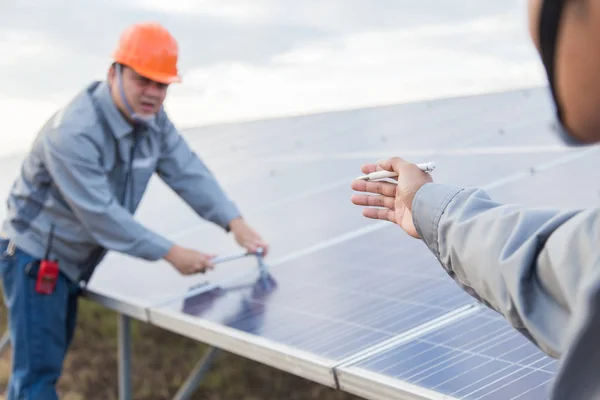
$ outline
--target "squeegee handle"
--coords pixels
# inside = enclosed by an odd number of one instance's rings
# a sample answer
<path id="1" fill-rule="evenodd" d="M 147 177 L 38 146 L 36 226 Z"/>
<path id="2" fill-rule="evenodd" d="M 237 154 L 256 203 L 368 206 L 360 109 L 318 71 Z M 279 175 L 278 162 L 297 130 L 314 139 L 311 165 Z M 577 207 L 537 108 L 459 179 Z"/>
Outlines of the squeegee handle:
<path id="1" fill-rule="evenodd" d="M 252 253 L 248 252 L 229 256 L 216 257 L 212 259 L 212 263 L 214 264 L 218 264 L 243 258 L 249 256 L 253 256 L 255 255 L 259 257 L 262 257 L 263 251 L 262 247 L 261 249 L 260 247 L 256 253 Z"/>

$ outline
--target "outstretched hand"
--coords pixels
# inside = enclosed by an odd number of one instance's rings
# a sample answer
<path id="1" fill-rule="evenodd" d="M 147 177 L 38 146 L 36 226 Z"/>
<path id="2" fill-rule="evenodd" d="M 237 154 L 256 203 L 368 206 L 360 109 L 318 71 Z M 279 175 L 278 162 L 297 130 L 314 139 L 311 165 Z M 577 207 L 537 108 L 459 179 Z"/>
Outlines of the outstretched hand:
<path id="1" fill-rule="evenodd" d="M 420 170 L 416 165 L 396 157 L 391 159 L 382 161 L 376 164 L 367 164 L 362 166 L 361 170 L 365 174 L 383 170 L 396 172 L 398 176 L 395 183 L 384 181 L 371 181 L 354 180 L 351 186 L 353 190 L 366 193 L 372 193 L 376 195 L 361 194 L 352 196 L 351 200 L 355 205 L 364 206 L 363 215 L 368 218 L 386 220 L 399 225 L 406 233 L 415 238 L 419 238 L 412 217 L 412 202 L 417 192 L 423 185 L 432 181 L 431 175 Z"/>

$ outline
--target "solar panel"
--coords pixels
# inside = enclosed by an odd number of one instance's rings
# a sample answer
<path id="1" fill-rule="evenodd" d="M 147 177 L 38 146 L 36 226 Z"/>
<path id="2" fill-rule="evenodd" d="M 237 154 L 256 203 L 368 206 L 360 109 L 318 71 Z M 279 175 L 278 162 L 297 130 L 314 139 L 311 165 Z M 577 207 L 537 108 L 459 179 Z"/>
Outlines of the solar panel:
<path id="1" fill-rule="evenodd" d="M 273 253 L 270 259 L 272 279 L 270 289 L 262 292 L 251 260 L 244 260 L 222 267 L 205 277 L 181 278 L 165 263 L 149 264 L 113 253 L 94 276 L 91 288 L 95 293 L 136 307 L 136 316 L 147 318 L 153 323 L 331 386 L 336 386 L 332 368 L 345 360 L 378 347 L 422 325 L 467 309 L 474 302 L 450 280 L 423 245 L 408 238 L 395 227 L 366 221 L 349 201 L 351 179 L 359 173 L 357 165 L 377 158 L 363 152 L 354 152 L 353 143 L 371 143 L 367 148 L 389 153 L 389 146 L 412 145 L 415 161 L 434 159 L 439 166 L 434 177 L 453 184 L 478 186 L 518 174 L 523 179 L 532 165 L 549 162 L 558 157 L 554 152 L 542 151 L 531 154 L 509 151 L 486 155 L 487 142 L 496 141 L 495 147 L 508 147 L 523 134 L 524 129 L 548 131 L 549 126 L 544 116 L 504 123 L 502 131 L 498 130 L 498 118 L 515 117 L 544 106 L 526 98 L 521 92 L 488 97 L 455 102 L 401 106 L 309 117 L 309 122 L 300 118 L 204 129 L 189 138 L 195 148 L 208 150 L 208 162 L 217 166 L 216 173 L 225 177 L 222 182 L 253 224 L 271 242 Z M 235 252 L 235 245 L 220 230 L 207 224 L 198 225 L 184 206 L 175 204 L 170 210 L 168 232 L 182 244 L 221 254 Z M 164 198 L 163 187 L 140 210 L 139 217 L 156 218 L 160 209 L 157 199 Z M 475 119 L 474 124 L 445 130 L 449 123 L 476 113 L 487 118 Z M 240 162 L 232 163 L 221 160 L 218 153 L 229 149 L 238 154 Z M 395 124 L 420 131 L 392 135 Z M 221 287 L 198 295 L 206 280 Z M 136 278 L 115 283 L 112 277 L 118 273 Z M 289 160 L 277 153 L 290 150 Z M 449 149 L 458 149 L 454 154 L 442 152 Z M 542 91 L 534 91 L 534 96 L 542 97 Z M 503 117 L 494 116 L 500 109 Z"/>
<path id="2" fill-rule="evenodd" d="M 270 203 L 267 196 L 264 200 L 272 206 L 242 212 L 272 245 L 271 261 L 305 251 L 337 238 L 369 231 L 373 222 L 362 217 L 359 210 L 348 201 L 352 193 L 349 185 L 356 173 L 332 187 L 324 186 L 320 191 L 302 191 L 290 194 L 288 199 L 284 194 L 289 192 L 272 190 Z M 113 297 L 135 305 L 139 309 L 135 316 L 145 315 L 143 308 L 149 305 L 163 302 L 167 299 L 182 295 L 185 288 L 205 279 L 205 277 L 181 277 L 164 261 L 151 264 L 112 252 L 98 269 L 90 283 L 90 289 L 97 294 Z M 485 156 L 471 157 L 474 167 L 468 168 L 460 167 L 464 160 L 457 156 L 436 158 L 442 180 L 455 185 L 479 186 L 511 176 L 516 173 L 527 173 L 529 166 L 557 159 L 555 154 L 539 154 L 535 155 Z M 228 254 L 240 251 L 232 238 L 210 223 L 192 225 L 200 218 L 193 216 L 186 219 L 189 225 L 180 231 L 166 234 L 182 245 L 217 254 Z M 211 273 L 208 279 L 218 279 L 221 274 L 228 276 L 232 271 L 242 267 L 247 269 L 253 267 L 246 260 L 218 270 L 215 274 Z M 169 205 L 169 220 L 174 218 L 183 207 L 174 201 L 174 205 Z M 259 193 L 264 184 L 260 178 L 248 178 L 259 189 L 252 192 Z M 117 273 L 133 278 L 115 283 L 113 278 Z M 343 273 L 339 273 L 337 285 L 343 285 Z M 155 211 L 153 218 L 160 218 L 161 213 Z M 282 223 L 290 226 L 282 233 Z M 347 251 L 343 250 L 335 254 L 339 256 Z M 362 257 L 357 257 L 357 262 L 363 261 Z M 281 200 L 275 200 L 278 194 Z M 158 202 L 157 197 L 151 201 Z"/>
<path id="3" fill-rule="evenodd" d="M 217 323 L 281 344 L 322 357 L 330 357 L 331 363 L 366 349 L 443 315 L 432 306 L 449 305 L 445 312 L 459 309 L 473 299 L 468 298 L 452 284 L 446 286 L 447 280 L 438 264 L 432 261 L 430 271 L 426 266 L 429 252 L 411 249 L 412 242 L 396 228 L 389 230 L 361 236 L 359 240 L 350 240 L 342 246 L 332 246 L 321 249 L 316 254 L 277 265 L 273 270 L 280 293 L 270 297 L 251 313 L 218 313 L 212 305 L 220 302 L 210 295 L 191 296 L 168 306 L 151 310 L 151 318 L 155 324 L 171 327 L 175 320 L 183 320 L 181 332 L 205 332 L 205 321 Z M 401 306 L 377 301 L 379 295 L 394 298 Z M 205 296 L 212 299 L 210 308 L 203 305 Z M 334 320 L 338 327 L 319 324 L 319 320 L 329 323 Z M 519 179 L 527 180 L 529 176 L 526 170 Z M 394 334 L 386 336 L 376 335 L 380 331 Z M 378 249 L 370 254 L 364 254 L 367 249 Z M 189 319 L 189 314 L 203 319 Z M 355 297 L 361 300 L 354 304 Z M 403 319 L 403 314 L 411 317 Z M 179 315 L 182 309 L 184 316 Z"/>
<path id="4" fill-rule="evenodd" d="M 338 387 L 338 370 L 341 388 L 371 398 L 399 398 L 401 393 L 418 393 L 424 398 L 436 398 L 447 392 L 466 396 L 469 387 L 492 397 L 510 388 L 519 392 L 543 390 L 536 383 L 553 365 L 522 364 L 529 360 L 504 359 L 508 353 L 491 354 L 485 345 L 469 348 L 443 335 L 450 329 L 468 338 L 470 323 L 500 324 L 502 318 L 475 308 L 475 301 L 457 286 L 421 242 L 409 238 L 395 225 L 367 220 L 350 201 L 350 184 L 361 164 L 397 154 L 415 162 L 436 161 L 435 180 L 460 186 L 484 186 L 503 200 L 540 202 L 549 187 L 548 177 L 555 174 L 571 188 L 570 167 L 594 170 L 595 163 L 586 150 L 561 148 L 552 136 L 550 102 L 545 88 L 480 96 L 209 127 L 187 132 L 188 141 L 214 172 L 251 224 L 271 243 L 269 278 L 261 277 L 252 257 L 222 265 L 205 276 L 182 277 L 164 261 L 150 263 L 112 252 L 94 274 L 89 287 L 91 296 L 106 306 L 173 331 L 333 387 Z M 202 220 L 155 177 L 136 217 L 146 225 L 186 246 L 222 255 L 240 252 L 231 235 Z M 509 371 L 528 368 L 535 371 L 493 392 L 496 383 L 480 387 L 467 378 L 484 371 L 501 374 L 506 364 Z M 443 375 L 451 351 L 458 366 L 464 366 L 465 377 Z M 506 326 L 504 331 L 513 346 L 521 337 Z M 423 364 L 398 363 L 407 354 L 416 356 Z M 426 372 L 435 355 L 446 363 Z M 596 199 L 592 188 L 585 201 Z M 495 358 L 487 364 L 476 363 Z"/>
<path id="5" fill-rule="evenodd" d="M 409 391 L 411 387 L 428 389 L 433 398 L 440 398 L 444 395 L 459 399 L 503 399 L 538 400 L 546 398 L 557 367 L 557 361 L 548 357 L 507 323 L 505 319 L 494 311 L 484 307 L 468 316 L 436 330 L 350 365 L 337 368 L 341 390 L 362 391 L 359 395 L 375 398 L 372 394 L 367 394 L 368 386 L 358 387 L 355 377 L 360 380 L 364 373 L 378 375 L 391 386 L 402 386 Z M 392 398 L 403 398 L 399 389 Z"/>
<path id="6" fill-rule="evenodd" d="M 287 351 L 300 352 L 310 359 L 320 359 L 330 369 L 338 362 L 407 330 L 467 305 L 473 300 L 444 277 L 444 271 L 436 265 L 437 261 L 421 243 L 407 238 L 391 226 L 384 228 L 385 245 L 390 243 L 386 251 L 375 253 L 367 264 L 359 255 L 361 246 L 378 246 L 380 234 L 369 234 L 272 266 L 270 270 L 271 279 L 266 286 L 255 273 L 243 274 L 234 279 L 224 277 L 220 287 L 197 295 L 193 295 L 194 288 L 189 296 L 151 310 L 150 318 L 154 324 L 171 328 L 178 326 L 187 333 L 202 332 L 202 336 L 216 324 L 234 329 L 244 334 L 244 343 L 236 343 L 235 351 L 249 352 L 247 356 L 269 362 L 249 350 L 261 344 L 272 358 L 279 357 L 287 361 L 285 369 L 294 369 L 298 360 L 285 357 Z M 313 375 L 308 371 L 305 377 L 333 385 L 333 377 L 320 371 Z"/>
<path id="7" fill-rule="evenodd" d="M 420 242 L 410 239 L 394 226 L 381 226 L 380 231 L 367 233 L 335 245 L 327 246 L 314 253 L 293 258 L 284 258 L 284 262 L 275 264 L 271 271 L 278 288 L 266 299 L 242 301 L 239 294 L 232 294 L 226 289 L 218 294 L 206 293 L 196 296 L 191 294 L 164 306 L 151 308 L 150 318 L 153 323 L 185 334 L 205 337 L 215 324 L 228 327 L 249 335 L 229 349 L 267 363 L 272 358 L 288 359 L 283 355 L 300 350 L 309 359 L 318 358 L 325 363 L 325 369 L 358 353 L 379 345 L 421 325 L 473 304 L 473 300 L 463 292 L 446 276 L 442 269 Z M 265 358 L 253 352 L 257 339 L 266 350 L 275 342 L 279 350 Z M 305 377 L 331 385 L 331 376 L 310 370 Z M 287 364 L 281 360 L 277 366 L 291 371 L 298 359 Z M 326 228 L 337 219 L 320 219 L 320 225 Z M 317 227 L 312 227 L 306 231 L 319 236 Z M 518 178 L 526 180 L 529 176 L 526 169 Z M 213 342 L 221 346 L 223 335 Z M 232 310 L 232 301 L 238 306 L 237 313 Z M 285 345 L 287 350 L 281 350 L 281 345 Z M 302 235 L 293 238 L 302 240 Z"/>

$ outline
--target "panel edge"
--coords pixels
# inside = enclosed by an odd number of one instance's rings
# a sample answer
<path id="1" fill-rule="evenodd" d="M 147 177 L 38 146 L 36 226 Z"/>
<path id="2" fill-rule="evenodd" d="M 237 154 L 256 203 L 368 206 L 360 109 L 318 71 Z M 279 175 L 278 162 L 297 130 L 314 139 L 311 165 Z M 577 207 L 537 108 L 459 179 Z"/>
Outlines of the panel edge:
<path id="1" fill-rule="evenodd" d="M 310 353 L 232 328 L 205 320 L 194 318 L 167 310 L 149 309 L 149 319 L 151 324 L 218 348 L 287 372 L 332 388 L 337 389 L 337 385 L 334 377 L 333 368 L 336 361 L 316 356 Z"/>
<path id="2" fill-rule="evenodd" d="M 453 397 L 427 389 L 399 380 L 391 378 L 356 367 L 349 367 L 336 373 L 338 381 L 340 385 L 340 390 L 372 400 L 458 400 Z"/>

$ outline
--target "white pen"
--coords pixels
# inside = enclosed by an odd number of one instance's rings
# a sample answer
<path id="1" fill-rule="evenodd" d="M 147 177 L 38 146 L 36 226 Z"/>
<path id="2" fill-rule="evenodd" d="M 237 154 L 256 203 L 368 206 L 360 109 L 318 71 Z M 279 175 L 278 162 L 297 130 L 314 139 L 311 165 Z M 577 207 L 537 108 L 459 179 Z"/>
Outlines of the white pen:
<path id="1" fill-rule="evenodd" d="M 377 171 L 367 175 L 359 176 L 356 180 L 366 180 L 370 181 L 374 180 L 397 177 L 399 175 L 395 172 L 385 171 Z M 433 171 L 436 167 L 435 162 L 426 162 L 428 163 L 417 164 L 417 167 L 423 171 L 428 173 Z"/>

